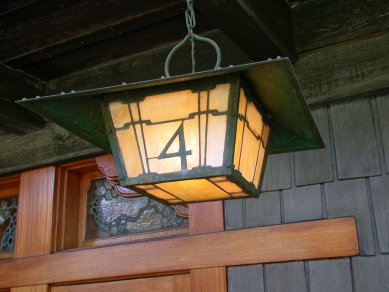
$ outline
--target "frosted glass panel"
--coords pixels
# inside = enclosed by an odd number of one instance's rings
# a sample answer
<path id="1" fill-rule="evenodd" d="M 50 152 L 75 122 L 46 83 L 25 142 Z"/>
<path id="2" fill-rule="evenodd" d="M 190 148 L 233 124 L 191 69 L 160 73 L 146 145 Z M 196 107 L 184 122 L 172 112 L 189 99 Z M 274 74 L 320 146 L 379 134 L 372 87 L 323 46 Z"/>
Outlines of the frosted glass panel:
<path id="1" fill-rule="evenodd" d="M 163 183 L 156 184 L 158 187 L 168 192 L 185 201 L 191 201 L 202 200 L 202 201 L 218 199 L 224 199 L 230 197 L 227 193 L 219 188 L 211 182 L 206 179 L 192 179 L 194 180 L 189 180 Z"/>
<path id="2" fill-rule="evenodd" d="M 270 128 L 269 126 L 265 124 L 262 115 L 253 103 L 247 99 L 243 90 L 241 90 L 240 95 L 239 106 L 234 155 L 234 168 L 240 171 L 243 177 L 249 182 L 254 184 L 256 188 L 258 188 L 263 168 L 263 164 Z"/>
<path id="3" fill-rule="evenodd" d="M 109 105 L 110 112 L 112 113 L 112 121 L 115 128 L 119 128 L 125 126 L 125 124 L 130 122 L 132 121 L 128 107 L 129 106 L 118 101 L 114 101 L 116 102 L 111 102 Z"/>
<path id="4" fill-rule="evenodd" d="M 226 132 L 226 128 L 227 118 L 225 115 L 221 116 L 214 116 L 210 115 L 208 121 L 208 134 L 206 154 L 206 159 L 205 164 L 211 166 L 215 167 L 223 165 L 224 144 Z"/>
<path id="5" fill-rule="evenodd" d="M 260 146 L 261 140 L 256 137 L 250 130 L 246 123 L 244 131 L 244 135 L 242 149 L 242 153 L 239 166 L 239 170 L 242 174 L 245 179 L 250 182 L 253 182 L 253 179 L 256 165 L 257 157 L 257 153 Z"/>
<path id="6" fill-rule="evenodd" d="M 219 167 L 223 165 L 230 87 L 230 83 L 216 85 L 212 90 L 206 90 L 199 92 L 194 92 L 190 90 L 147 96 L 140 100 L 131 102 L 113 101 L 109 103 L 109 108 L 112 115 L 117 115 L 112 118 L 117 140 L 128 177 L 138 177 L 138 175 L 175 173 L 183 171 L 189 171 L 195 168 L 205 166 Z"/>
<path id="7" fill-rule="evenodd" d="M 178 119 L 186 119 L 190 113 L 198 112 L 198 94 L 188 90 L 183 91 L 163 94 L 157 95 L 149 96 L 139 103 L 142 120 L 146 121 L 148 120 L 153 123 L 163 122 L 170 121 Z"/>
<path id="8" fill-rule="evenodd" d="M 140 155 L 140 151 L 142 151 L 138 148 L 139 138 L 135 134 L 134 128 L 130 128 L 117 132 L 117 138 L 123 157 L 128 159 L 124 159 L 124 163 L 128 176 L 133 177 L 137 176 L 144 172 L 142 163 L 142 159 Z"/>

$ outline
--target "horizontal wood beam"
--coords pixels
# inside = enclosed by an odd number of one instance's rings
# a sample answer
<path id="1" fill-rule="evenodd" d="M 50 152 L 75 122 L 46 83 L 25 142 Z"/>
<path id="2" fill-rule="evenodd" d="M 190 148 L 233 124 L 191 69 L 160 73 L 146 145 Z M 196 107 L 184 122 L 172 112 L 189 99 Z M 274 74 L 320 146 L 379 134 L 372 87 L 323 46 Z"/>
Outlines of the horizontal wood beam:
<path id="1" fill-rule="evenodd" d="M 136 277 L 169 272 L 174 273 L 185 270 L 227 266 L 326 258 L 341 257 L 358 255 L 359 251 L 355 219 L 351 218 L 332 219 L 265 227 L 220 232 L 170 239 L 92 249 L 70 251 L 49 255 L 26 258 L 5 260 L 0 263 L 0 288 L 46 284 L 49 280 L 51 284 L 90 281 L 94 279 L 110 279 L 127 277 Z"/>
<path id="2" fill-rule="evenodd" d="M 364 36 L 389 29 L 389 7 L 388 0 L 305 0 L 292 4 L 293 24 L 296 48 L 299 53 L 308 51 Z"/>
<path id="3" fill-rule="evenodd" d="M 297 64 L 295 64 L 295 71 L 305 97 L 310 105 L 316 105 L 322 103 L 329 103 L 338 100 L 360 96 L 367 96 L 389 91 L 389 30 L 384 32 L 375 34 L 368 37 L 348 41 L 341 44 L 327 47 L 300 55 Z"/>
<path id="4" fill-rule="evenodd" d="M 45 124 L 45 122 L 41 117 L 34 113 L 11 101 L 3 100 L 0 99 L 0 130 L 9 133 L 17 134 L 21 135 L 33 132 L 43 128 Z"/>
<path id="5" fill-rule="evenodd" d="M 240 0 L 229 0 L 225 1 L 215 0 L 196 0 L 195 5 L 208 19 L 212 23 L 217 27 L 248 55 L 251 59 L 257 61 L 266 59 L 270 57 L 284 56 L 289 58 L 293 61 L 297 60 L 294 45 L 292 27 L 292 16 L 290 7 L 287 1 L 280 0 L 264 1 Z"/>
<path id="6" fill-rule="evenodd" d="M 0 100 L 5 100 L 14 101 L 18 100 L 22 98 L 27 98 L 34 97 L 38 95 L 42 95 L 45 89 L 45 85 L 42 81 L 35 77 L 20 70 L 15 69 L 6 65 L 0 61 Z"/>
<path id="7" fill-rule="evenodd" d="M 41 130 L 21 136 L 13 135 L 0 135 L 0 177 L 20 172 L 20 171 L 49 165 L 53 165 L 71 161 L 79 160 L 83 158 L 94 156 L 105 153 L 101 149 L 74 135 L 56 125 L 48 122 L 45 127 Z"/>
<path id="8" fill-rule="evenodd" d="M 24 72 L 17 70 L 5 65 L 1 61 L 0 64 L 0 129 L 6 133 L 23 134 L 29 133 L 37 130 L 43 128 L 45 121 L 39 116 L 14 103 L 14 101 L 25 97 L 34 97 L 37 95 L 41 95 L 44 91 L 44 83 L 38 79 Z"/>

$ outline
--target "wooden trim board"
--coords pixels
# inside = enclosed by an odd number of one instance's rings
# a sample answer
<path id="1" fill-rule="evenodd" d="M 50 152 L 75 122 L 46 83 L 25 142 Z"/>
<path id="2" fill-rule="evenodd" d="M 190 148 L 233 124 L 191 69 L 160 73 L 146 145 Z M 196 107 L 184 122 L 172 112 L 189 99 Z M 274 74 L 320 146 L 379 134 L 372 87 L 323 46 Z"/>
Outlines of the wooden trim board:
<path id="1" fill-rule="evenodd" d="M 51 291 L 54 292 L 95 292 L 118 291 L 125 292 L 123 291 L 140 292 L 154 291 L 161 292 L 190 292 L 190 278 L 188 274 L 179 274 L 170 276 L 156 277 L 128 280 L 86 284 L 78 285 L 69 285 L 63 286 L 53 287 Z"/>
<path id="2" fill-rule="evenodd" d="M 189 235 L 195 235 L 224 231 L 224 201 L 216 201 L 214 202 L 210 202 L 191 204 L 189 206 Z M 213 268 L 193 269 L 190 272 L 190 277 L 191 291 L 202 292 L 227 292 L 227 272 L 225 267 L 211 267 Z"/>
<path id="3" fill-rule="evenodd" d="M 281 225 L 220 232 L 170 239 L 99 248 L 69 251 L 49 255 L 5 260 L 0 263 L 0 288 L 35 285 L 39 284 L 73 283 L 79 283 L 84 281 L 138 277 L 160 274 L 173 273 L 186 270 L 226 266 L 327 258 L 354 256 L 359 254 L 356 224 L 354 218 L 339 218 Z"/>

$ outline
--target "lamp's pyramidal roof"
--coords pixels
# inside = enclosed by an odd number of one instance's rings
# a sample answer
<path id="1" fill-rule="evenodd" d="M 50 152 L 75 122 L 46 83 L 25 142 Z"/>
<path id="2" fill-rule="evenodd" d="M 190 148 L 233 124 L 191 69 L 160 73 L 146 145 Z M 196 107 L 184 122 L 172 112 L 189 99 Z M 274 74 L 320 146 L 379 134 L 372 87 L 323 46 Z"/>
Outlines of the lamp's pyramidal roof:
<path id="1" fill-rule="evenodd" d="M 261 102 L 269 113 L 273 121 L 272 133 L 269 148 L 269 153 L 276 153 L 311 149 L 323 147 L 323 143 L 304 98 L 288 58 L 272 60 L 195 73 L 168 78 L 100 88 L 40 97 L 18 101 L 23 106 L 37 113 L 77 135 L 106 150 L 110 150 L 109 142 L 100 105 L 104 96 L 122 92 L 130 93 L 135 90 L 207 78 L 217 76 L 238 73 L 244 77 L 256 96 L 260 98 Z"/>

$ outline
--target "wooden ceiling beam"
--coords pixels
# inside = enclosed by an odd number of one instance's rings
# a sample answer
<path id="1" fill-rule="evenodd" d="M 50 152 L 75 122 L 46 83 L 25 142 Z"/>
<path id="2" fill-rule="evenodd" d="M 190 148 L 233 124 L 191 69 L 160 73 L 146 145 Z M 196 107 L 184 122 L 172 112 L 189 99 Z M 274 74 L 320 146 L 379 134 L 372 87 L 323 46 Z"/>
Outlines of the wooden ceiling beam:
<path id="1" fill-rule="evenodd" d="M 281 0 L 263 1 L 245 0 L 227 0 L 223 1 L 217 0 L 197 0 L 195 3 L 195 8 L 199 9 L 208 19 L 212 23 L 217 27 L 248 55 L 253 60 L 258 61 L 273 57 L 282 56 L 289 57 L 292 61 L 296 60 L 292 28 L 292 23 L 291 10 L 287 1 Z"/>
<path id="2" fill-rule="evenodd" d="M 170 44 L 136 54 L 125 57 L 84 70 L 55 79 L 47 82 L 47 89 L 49 94 L 54 94 L 63 91 L 82 90 L 121 84 L 123 82 L 129 83 L 160 78 L 164 73 L 164 65 L 166 58 L 174 44 Z M 203 35 L 212 39 L 218 43 L 222 49 L 222 68 L 232 64 L 236 65 L 249 62 L 250 60 L 240 49 L 218 30 L 212 30 Z M 209 44 L 199 43 L 196 46 L 196 70 L 199 71 L 212 69 L 216 60 L 215 54 L 212 48 Z M 190 46 L 178 50 L 171 63 L 171 74 L 174 75 L 182 74 L 191 72 Z"/>
<path id="3" fill-rule="evenodd" d="M 43 128 L 46 122 L 39 116 L 27 110 L 19 105 L 9 101 L 4 100 L 0 100 L 0 128 L 3 132 L 16 134 L 21 135 L 36 131 Z"/>
<path id="4" fill-rule="evenodd" d="M 35 77 L 20 70 L 18 70 L 6 65 L 0 61 L 0 99 L 14 101 L 24 98 L 34 97 L 37 95 L 41 95 L 44 91 L 44 82 Z"/>
<path id="5" fill-rule="evenodd" d="M 296 48 L 299 53 L 308 51 L 361 37 L 375 33 L 384 31 L 389 29 L 389 9 L 388 0 L 306 0 L 298 1 L 292 5 L 293 23 L 295 38 Z"/>
<path id="6" fill-rule="evenodd" d="M 20 66 L 79 48 L 98 42 L 119 36 L 127 32 L 151 25 L 183 13 L 184 1 L 178 0 L 135 0 L 131 1 L 125 0 L 115 0 L 107 1 L 90 0 L 86 1 L 73 1 L 67 2 L 55 1 L 51 3 L 39 2 L 31 6 L 31 10 L 36 12 L 32 14 L 27 12 L 27 16 L 20 12 L 7 14 L 2 17 L 0 40 L 0 58 L 13 66 Z"/>
<path id="7" fill-rule="evenodd" d="M 45 80 L 52 79 L 98 65 L 105 62 L 120 58 L 124 56 L 129 56 L 174 42 L 184 37 L 187 32 L 185 25 L 184 15 L 182 14 L 157 23 L 159 25 L 148 25 L 133 31 L 119 35 L 106 41 L 101 41 L 90 43 L 81 48 L 77 48 L 78 42 L 75 43 L 74 51 L 70 49 L 74 43 L 71 41 L 63 45 L 53 46 L 49 51 L 54 55 L 49 58 L 45 58 L 41 59 L 41 55 L 33 55 L 10 62 L 13 66 L 20 67 L 24 70 Z M 201 22 L 197 30 L 199 33 L 209 31 L 209 25 L 205 22 Z"/>
<path id="8" fill-rule="evenodd" d="M 0 74 L 1 78 L 0 83 L 0 130 L 1 130 L 7 133 L 24 134 L 41 129 L 45 123 L 43 119 L 39 116 L 14 103 L 14 101 L 25 97 L 33 97 L 37 95 L 41 95 L 44 91 L 44 83 L 38 79 L 28 74 L 5 65 L 0 62 Z"/>

